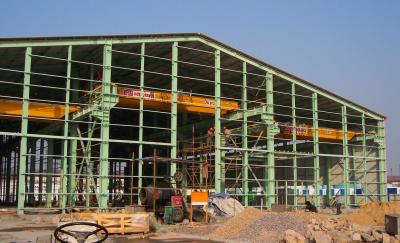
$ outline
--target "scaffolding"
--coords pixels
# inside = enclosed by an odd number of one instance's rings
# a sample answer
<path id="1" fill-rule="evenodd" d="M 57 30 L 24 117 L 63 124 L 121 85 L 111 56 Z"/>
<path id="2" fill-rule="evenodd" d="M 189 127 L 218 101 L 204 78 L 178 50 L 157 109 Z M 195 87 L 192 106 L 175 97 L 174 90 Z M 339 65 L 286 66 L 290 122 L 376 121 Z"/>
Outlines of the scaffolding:
<path id="1" fill-rule="evenodd" d="M 183 174 L 182 182 L 173 182 L 174 189 L 182 190 L 186 196 L 193 190 L 206 190 L 213 193 L 225 192 L 241 201 L 245 206 L 270 207 L 274 204 L 282 204 L 295 208 L 304 206 L 305 200 L 312 200 L 317 206 L 328 205 L 333 195 L 339 195 L 345 207 L 358 206 L 369 202 L 386 200 L 386 165 L 384 116 L 345 99 L 201 34 L 167 34 L 163 35 L 110 36 L 0 39 L 0 184 L 0 204 L 4 206 L 17 206 L 19 215 L 29 210 L 56 209 L 64 213 L 68 207 L 103 210 L 141 202 L 139 198 L 140 189 L 151 184 L 152 178 L 168 177 L 173 181 L 177 174 Z M 161 163 L 154 176 L 152 168 L 143 158 L 152 157 L 156 148 L 158 158 L 167 158 L 175 163 Z M 213 127 L 212 142 L 206 131 Z"/>

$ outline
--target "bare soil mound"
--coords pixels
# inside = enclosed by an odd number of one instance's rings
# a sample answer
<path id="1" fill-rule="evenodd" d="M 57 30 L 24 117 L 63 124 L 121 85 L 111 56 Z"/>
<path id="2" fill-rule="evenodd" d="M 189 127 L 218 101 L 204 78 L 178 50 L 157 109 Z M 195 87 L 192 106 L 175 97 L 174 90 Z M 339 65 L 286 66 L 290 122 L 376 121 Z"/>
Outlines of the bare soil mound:
<path id="1" fill-rule="evenodd" d="M 400 214 L 400 202 L 388 202 L 384 203 L 380 202 L 373 202 L 362 206 L 357 213 L 349 214 L 343 218 L 346 219 L 353 223 L 361 225 L 380 226 L 384 226 L 384 220 L 385 214 Z"/>

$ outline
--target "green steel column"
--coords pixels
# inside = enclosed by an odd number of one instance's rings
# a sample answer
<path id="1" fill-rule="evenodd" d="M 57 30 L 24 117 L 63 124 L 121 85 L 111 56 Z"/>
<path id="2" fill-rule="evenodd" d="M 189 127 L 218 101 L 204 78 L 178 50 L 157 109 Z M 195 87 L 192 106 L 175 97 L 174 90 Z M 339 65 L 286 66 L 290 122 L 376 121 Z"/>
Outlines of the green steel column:
<path id="1" fill-rule="evenodd" d="M 379 169 L 379 200 L 383 202 L 387 200 L 386 194 L 387 196 L 386 181 L 386 156 L 385 137 L 385 133 L 384 120 L 379 120 L 377 123 L 378 127 L 378 131 L 377 133 L 379 141 L 378 144 L 378 149 Z"/>
<path id="2" fill-rule="evenodd" d="M 174 42 L 172 48 L 172 84 L 171 91 L 172 95 L 171 99 L 171 148 L 170 155 L 172 159 L 176 159 L 177 155 L 177 121 L 178 117 L 177 110 L 177 101 L 178 93 L 177 95 L 178 83 L 178 42 Z M 171 162 L 170 167 L 170 175 L 172 176 L 175 174 L 176 170 L 176 164 Z"/>
<path id="3" fill-rule="evenodd" d="M 40 139 L 39 154 L 39 173 L 40 171 L 39 180 L 39 196 L 38 201 L 40 206 L 42 203 L 43 197 L 42 193 L 43 195 L 43 165 L 44 159 L 43 161 L 44 155 L 44 139 L 42 138 Z"/>
<path id="4" fill-rule="evenodd" d="M 30 84 L 31 62 L 32 47 L 27 47 L 25 53 L 24 77 L 23 86 L 23 100 L 22 109 L 21 130 L 20 153 L 19 166 L 18 179 L 19 177 L 18 188 L 18 209 L 17 213 L 20 215 L 24 214 L 25 196 L 25 179 L 27 156 L 26 157 L 27 151 L 27 146 L 28 120 L 29 105 L 30 91 Z"/>
<path id="5" fill-rule="evenodd" d="M 99 182 L 100 195 L 99 206 L 100 210 L 107 209 L 108 205 L 108 188 L 109 180 L 108 176 L 109 172 L 109 133 L 110 125 L 109 121 L 110 119 L 110 115 L 111 83 L 111 74 L 112 52 L 112 47 L 111 42 L 104 45 L 103 58 L 103 71 L 102 94 L 102 114 L 103 112 L 101 123 L 101 135 L 100 158 L 100 169 Z"/>
<path id="6" fill-rule="evenodd" d="M 13 187 L 12 200 L 13 203 L 17 201 L 18 197 L 18 188 L 19 182 L 18 177 L 16 181 L 14 176 L 12 179 L 13 183 Z M 18 157 L 19 159 L 19 153 L 17 152 L 14 153 L 13 170 L 13 175 L 15 175 L 16 176 L 19 171 L 19 162 Z M 26 179 L 25 181 L 25 188 L 26 186 Z M 18 150 L 18 147 L 15 149 Z M 26 197 L 25 198 L 26 200 Z"/>
<path id="7" fill-rule="evenodd" d="M 69 108 L 70 98 L 71 68 L 72 46 L 68 46 L 67 69 L 66 77 L 65 100 L 64 124 L 63 145 L 63 155 L 61 171 L 61 176 L 60 181 L 61 185 L 61 189 L 60 208 L 62 209 L 62 213 L 65 213 L 65 209 L 67 200 L 67 186 L 68 176 L 67 178 L 68 170 L 68 151 L 69 119 Z M 70 197 L 68 198 L 72 201 Z"/>
<path id="8" fill-rule="evenodd" d="M 70 154 L 69 163 L 69 174 L 68 203 L 71 207 L 75 205 L 76 196 L 75 191 L 76 187 L 77 159 L 78 140 L 76 138 L 78 136 L 77 132 L 78 124 L 70 121 L 66 118 L 67 125 L 69 125 L 68 130 L 70 137 L 76 137 L 68 142 L 70 147 L 69 150 Z M 71 86 L 72 92 L 70 92 L 68 88 L 67 91 L 70 97 L 69 101 L 66 100 L 67 103 L 79 103 L 79 93 L 75 90 L 80 90 L 78 80 L 70 78 L 73 77 L 78 76 L 76 66 L 73 65 L 72 61 L 72 46 L 69 46 L 68 53 L 67 79 L 67 86 Z M 70 114 L 66 111 L 65 113 Z"/>
<path id="9" fill-rule="evenodd" d="M 267 72 L 266 77 L 266 112 L 265 116 L 267 124 L 267 152 L 268 150 L 267 157 L 267 164 L 265 168 L 264 174 L 265 178 L 265 193 L 266 191 L 265 200 L 265 207 L 271 207 L 271 205 L 275 203 L 275 171 L 274 134 L 275 127 L 274 116 L 274 107 L 273 84 L 273 74 Z"/>
<path id="10" fill-rule="evenodd" d="M 365 120 L 365 113 L 362 113 L 362 151 L 363 169 L 363 187 L 362 185 L 363 190 L 362 190 L 364 197 L 364 204 L 366 204 L 368 203 L 368 199 L 367 180 L 367 165 L 366 167 L 367 161 L 367 152 L 366 147 L 367 145 Z"/>
<path id="11" fill-rule="evenodd" d="M 69 192 L 68 199 L 68 205 L 73 206 L 75 205 L 76 196 L 75 191 L 76 191 L 76 187 L 77 161 L 77 155 L 78 143 L 77 139 L 73 139 L 69 141 L 70 151 L 69 172 L 69 183 L 68 194 Z M 70 124 L 70 136 L 73 137 L 77 137 L 76 130 L 76 124 Z"/>
<path id="12" fill-rule="evenodd" d="M 351 183 L 353 186 L 353 195 L 350 199 L 350 201 L 349 201 L 351 205 L 356 204 L 357 199 L 356 196 L 356 177 L 357 173 L 356 164 L 356 160 L 355 158 L 351 158 L 351 156 L 355 156 L 356 151 L 356 147 L 355 146 L 351 146 L 352 153 L 349 152 L 349 162 L 351 162 L 350 175 L 351 175 L 350 180 L 352 182 L 348 182 Z"/>
<path id="13" fill-rule="evenodd" d="M 3 149 L 0 149 L 0 202 L 4 201 L 3 200 L 3 180 L 4 174 L 3 163 L 5 150 L 4 147 L 1 148 Z M 4 146 L 4 144 L 2 144 L 4 139 L 4 136 L 0 135 L 0 144 L 1 146 Z"/>
<path id="14" fill-rule="evenodd" d="M 86 158 L 86 173 L 85 192 L 86 190 L 85 197 L 85 207 L 88 208 L 90 207 L 90 203 L 92 195 L 91 186 L 92 182 L 93 183 L 93 187 L 95 187 L 94 183 L 93 172 L 93 164 L 91 160 L 91 141 L 87 141 L 88 144 L 86 150 L 86 155 L 84 155 Z M 91 138 L 93 134 L 95 125 L 89 124 L 88 125 L 88 136 Z M 76 150 L 78 148 L 73 145 L 71 148 L 73 151 L 74 147 L 75 147 L 75 152 Z M 70 156 L 77 158 L 76 157 L 76 151 L 75 153 Z M 93 122 L 92 118 L 90 116 L 89 121 Z"/>
<path id="15" fill-rule="evenodd" d="M 53 197 L 52 193 L 53 189 L 52 187 L 53 183 L 52 184 L 53 176 L 53 167 L 54 159 L 53 161 L 54 149 L 54 142 L 52 139 L 48 139 L 47 142 L 48 146 L 47 153 L 47 157 L 46 176 L 46 207 L 50 208 L 51 206 L 52 208 L 52 201 Z"/>
<path id="16" fill-rule="evenodd" d="M 296 110 L 296 87 L 295 83 L 291 83 L 291 88 L 292 108 L 292 144 L 293 148 L 292 150 L 294 154 L 292 159 L 293 165 L 293 185 L 294 189 L 293 193 L 294 207 L 297 208 L 297 189 L 298 181 L 297 183 L 298 178 L 297 171 L 297 154 L 296 156 L 297 150 L 297 131 Z"/>
<path id="17" fill-rule="evenodd" d="M 327 198 L 326 202 L 328 203 L 331 202 L 332 198 L 331 188 L 332 186 L 332 163 L 330 159 L 329 158 L 326 160 L 326 164 L 327 170 L 326 168 L 327 174 L 327 180 L 326 178 L 327 184 Z"/>
<path id="18" fill-rule="evenodd" d="M 3 168 L 5 156 L 5 150 L 3 146 L 1 150 L 0 148 L 0 202 L 3 202 L 3 181 L 5 169 Z M 4 140 L 4 136 L 0 136 L 0 141 L 3 142 Z"/>
<path id="19" fill-rule="evenodd" d="M 142 186 L 143 164 L 143 131 L 144 109 L 144 86 L 145 64 L 145 43 L 141 44 L 140 69 L 140 97 L 139 118 L 139 147 L 138 156 L 140 160 L 139 159 L 138 168 L 138 193 Z M 141 201 L 138 196 L 138 204 L 141 205 Z"/>
<path id="20" fill-rule="evenodd" d="M 8 150 L 8 151 L 6 163 L 7 169 L 6 167 L 5 188 L 5 199 L 6 203 L 10 203 L 11 202 L 10 198 L 11 199 L 10 195 L 11 189 L 11 173 L 12 155 L 12 151 L 9 147 Z"/>
<path id="21" fill-rule="evenodd" d="M 249 170 L 248 168 L 249 164 L 248 155 L 249 157 L 248 146 L 248 133 L 247 124 L 248 120 L 247 103 L 247 63 L 243 61 L 243 73 L 242 96 L 242 110 L 243 114 L 242 131 L 242 149 L 243 147 L 242 160 L 243 165 L 242 168 L 242 183 L 244 198 L 244 206 L 247 207 L 248 205 L 248 196 L 249 192 L 248 175 Z"/>
<path id="22" fill-rule="evenodd" d="M 343 160 L 344 164 L 343 169 L 344 176 L 343 180 L 344 192 L 344 205 L 346 208 L 349 207 L 349 201 L 350 203 L 349 196 L 349 158 L 347 134 L 347 108 L 346 106 L 342 106 L 342 123 L 343 141 L 342 139 L 343 145 Z"/>
<path id="23" fill-rule="evenodd" d="M 223 192 L 225 191 L 224 186 L 224 182 L 222 176 L 222 172 L 223 164 L 221 150 L 221 72 L 220 68 L 221 64 L 220 55 L 221 57 L 220 50 L 216 50 L 215 53 L 215 121 L 214 119 L 215 125 L 215 139 L 214 143 L 215 149 L 215 187 L 216 193 Z"/>
<path id="24" fill-rule="evenodd" d="M 35 165 L 36 159 L 36 146 L 35 141 L 31 141 L 33 142 L 29 142 L 29 148 L 28 146 L 30 156 L 29 157 L 30 166 L 29 173 L 29 188 L 28 201 L 30 205 L 34 205 L 35 201 L 34 193 L 35 181 L 35 174 L 34 176 L 35 171 L 36 163 Z"/>
<path id="25" fill-rule="evenodd" d="M 183 175 L 183 178 L 181 183 L 182 193 L 183 198 L 186 199 L 187 194 L 188 182 L 188 176 L 187 163 L 183 163 L 182 166 L 181 171 Z M 182 123 L 184 124 L 188 124 L 188 113 L 183 113 L 182 116 Z M 177 134 L 179 135 L 178 136 L 179 140 L 184 140 L 186 134 L 181 132 Z M 185 142 L 183 143 L 181 143 L 179 147 L 182 149 L 185 149 L 189 147 Z M 185 152 L 186 153 L 182 153 L 182 158 L 185 160 L 187 160 L 187 153 Z"/>
<path id="26" fill-rule="evenodd" d="M 313 164 L 314 170 L 313 172 L 314 176 L 315 200 L 315 204 L 318 208 L 320 205 L 320 198 L 319 171 L 319 138 L 318 133 L 319 129 L 318 120 L 318 98 L 317 93 L 313 93 L 312 96 L 312 100 L 313 122 L 313 132 L 314 136 L 313 140 L 314 166 Z"/>
<path id="27" fill-rule="evenodd" d="M 87 159 L 86 166 L 85 191 L 85 206 L 88 210 L 90 208 L 91 192 L 91 184 L 93 180 L 94 182 L 93 173 L 93 164 L 91 161 L 91 146 L 89 145 L 86 150 L 86 157 Z M 89 115 L 88 120 L 87 128 L 88 132 L 88 136 L 92 137 L 94 127 L 95 126 L 91 124 L 94 122 L 93 117 L 92 115 Z M 94 65 L 90 66 L 90 78 L 91 82 L 89 82 L 89 90 L 92 91 L 94 86 L 93 83 L 95 78 L 94 73 Z M 76 158 L 77 155 L 76 152 L 73 154 L 71 154 L 72 158 Z M 73 150 L 74 145 L 71 145 L 71 150 Z M 91 141 L 87 141 L 88 144 L 91 144 Z M 73 128 L 74 131 L 77 128 Z"/>

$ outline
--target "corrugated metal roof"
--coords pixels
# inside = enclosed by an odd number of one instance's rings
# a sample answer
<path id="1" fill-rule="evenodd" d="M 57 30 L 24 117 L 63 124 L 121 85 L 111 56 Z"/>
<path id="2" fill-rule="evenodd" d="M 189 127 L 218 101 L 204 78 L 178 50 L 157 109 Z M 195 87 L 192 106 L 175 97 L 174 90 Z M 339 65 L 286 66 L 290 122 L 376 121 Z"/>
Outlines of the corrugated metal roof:
<path id="1" fill-rule="evenodd" d="M 295 75 L 289 73 L 272 65 L 247 54 L 239 50 L 221 42 L 201 33 L 167 33 L 163 34 L 148 34 L 126 35 L 107 35 L 85 36 L 68 36 L 46 37 L 26 37 L 4 38 L 0 38 L 0 42 L 19 41 L 39 41 L 66 40 L 76 40 L 91 39 L 89 40 L 98 39 L 119 39 L 152 38 L 162 38 L 185 37 L 199 37 L 203 39 L 211 42 L 224 48 L 232 51 L 262 65 L 272 69 L 277 72 L 297 80 L 316 89 L 340 99 L 360 108 L 383 118 L 387 118 L 385 116 L 372 110 L 349 100 L 329 91 L 314 84 Z"/>

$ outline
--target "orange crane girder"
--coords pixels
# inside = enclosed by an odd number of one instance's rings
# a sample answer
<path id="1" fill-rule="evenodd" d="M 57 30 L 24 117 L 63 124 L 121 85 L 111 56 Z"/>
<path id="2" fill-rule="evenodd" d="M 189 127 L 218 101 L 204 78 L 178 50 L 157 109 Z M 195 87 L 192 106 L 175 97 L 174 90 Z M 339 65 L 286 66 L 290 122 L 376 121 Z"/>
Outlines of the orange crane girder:
<path id="1" fill-rule="evenodd" d="M 177 102 L 177 108 L 179 112 L 184 112 L 202 114 L 208 115 L 212 116 L 215 115 L 215 99 L 204 97 L 181 94 L 178 93 Z M 163 92 L 144 91 L 143 96 L 143 101 L 144 108 L 148 109 L 166 111 L 170 111 L 171 109 L 172 94 Z M 140 101 L 140 89 L 118 88 L 118 93 L 120 96 L 118 105 L 124 107 L 130 107 L 135 108 L 139 107 Z M 221 114 L 226 114 L 232 111 L 236 111 L 240 109 L 239 103 L 233 101 L 221 100 Z"/>
<path id="2" fill-rule="evenodd" d="M 30 102 L 29 105 L 28 116 L 32 118 L 42 118 L 59 119 L 64 117 L 65 113 L 66 106 L 48 103 Z M 12 116 L 22 116 L 22 107 L 23 101 L 0 99 L 0 114 Z M 69 112 L 71 113 L 79 110 L 79 106 L 69 106 Z"/>
<path id="3" fill-rule="evenodd" d="M 278 135 L 279 137 L 287 139 L 291 139 L 293 135 L 293 132 L 296 132 L 296 140 L 308 140 L 312 141 L 314 138 L 314 131 L 313 127 L 305 126 L 307 125 L 301 125 L 294 128 L 290 125 L 280 125 L 280 132 Z M 319 141 L 326 142 L 333 142 L 342 141 L 344 137 L 344 134 L 342 130 L 337 129 L 318 127 L 318 137 Z M 351 131 L 347 131 L 347 140 L 352 140 L 356 136 L 361 135 L 362 133 Z"/>

